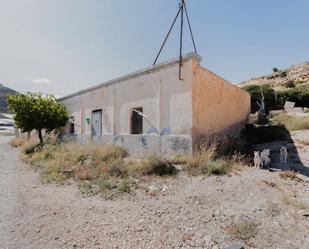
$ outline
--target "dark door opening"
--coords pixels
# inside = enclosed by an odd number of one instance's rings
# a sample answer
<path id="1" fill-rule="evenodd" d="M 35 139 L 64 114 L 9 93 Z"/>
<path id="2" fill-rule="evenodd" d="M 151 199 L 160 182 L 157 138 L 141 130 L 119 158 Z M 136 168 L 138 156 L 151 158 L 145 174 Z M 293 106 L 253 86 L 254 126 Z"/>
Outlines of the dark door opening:
<path id="1" fill-rule="evenodd" d="M 75 127 L 74 123 L 70 123 L 70 129 L 69 133 L 72 135 L 74 135 L 75 131 Z"/>
<path id="2" fill-rule="evenodd" d="M 143 118 L 142 116 L 143 112 L 143 108 L 141 107 L 137 107 L 139 108 L 134 108 L 132 109 L 131 120 L 131 134 L 143 134 Z"/>

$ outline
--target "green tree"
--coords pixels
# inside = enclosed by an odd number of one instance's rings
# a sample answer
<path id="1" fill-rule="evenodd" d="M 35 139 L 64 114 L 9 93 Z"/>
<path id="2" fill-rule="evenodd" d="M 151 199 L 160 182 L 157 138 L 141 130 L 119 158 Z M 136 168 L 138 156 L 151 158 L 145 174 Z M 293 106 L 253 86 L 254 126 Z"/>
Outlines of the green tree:
<path id="1" fill-rule="evenodd" d="M 291 101 L 295 102 L 297 107 L 309 107 L 309 88 L 303 87 L 296 87 L 290 89 L 278 92 L 278 98 L 279 96 L 282 100 L 283 98 L 283 105 L 286 100 Z"/>
<path id="2" fill-rule="evenodd" d="M 270 110 L 276 109 L 277 104 L 276 97 L 276 92 L 270 86 L 266 85 L 261 85 L 263 86 L 257 85 L 249 85 L 242 88 L 242 89 L 246 90 L 251 96 L 251 113 L 256 113 L 259 109 L 259 107 L 258 102 L 259 104 L 262 98 L 262 94 L 263 91 L 263 93 L 265 100 L 266 109 L 267 113 Z M 261 89 L 262 88 L 262 93 L 261 90 Z"/>
<path id="3" fill-rule="evenodd" d="M 279 71 L 279 69 L 275 67 L 271 69 L 273 70 L 272 71 L 275 73 Z"/>
<path id="4" fill-rule="evenodd" d="M 48 133 L 55 129 L 63 126 L 68 122 L 69 114 L 63 104 L 57 102 L 54 96 L 44 96 L 41 94 L 27 93 L 25 94 L 18 94 L 14 96 L 12 95 L 7 96 L 7 100 L 9 109 L 14 115 L 14 120 L 17 128 L 19 128 L 24 132 L 29 132 L 35 130 L 38 132 L 40 143 L 43 143 L 42 131 L 44 130 Z"/>

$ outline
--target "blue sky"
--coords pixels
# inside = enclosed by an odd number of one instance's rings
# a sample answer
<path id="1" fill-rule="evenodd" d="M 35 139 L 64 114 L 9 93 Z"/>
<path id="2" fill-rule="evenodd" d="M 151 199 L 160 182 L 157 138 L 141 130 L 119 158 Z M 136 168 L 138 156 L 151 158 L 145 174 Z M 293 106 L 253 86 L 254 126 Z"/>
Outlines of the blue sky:
<path id="1" fill-rule="evenodd" d="M 179 0 L 0 0 L 0 82 L 19 91 L 37 91 L 62 95 L 150 66 L 176 13 Z M 204 58 L 201 64 L 235 84 L 255 76 L 270 73 L 273 67 L 283 68 L 290 65 L 303 62 L 309 59 L 309 0 L 187 0 L 188 9 L 195 36 L 198 52 Z M 160 61 L 178 56 L 178 29 L 174 30 Z M 192 52 L 188 30 L 185 28 L 185 45 L 184 52 Z"/>

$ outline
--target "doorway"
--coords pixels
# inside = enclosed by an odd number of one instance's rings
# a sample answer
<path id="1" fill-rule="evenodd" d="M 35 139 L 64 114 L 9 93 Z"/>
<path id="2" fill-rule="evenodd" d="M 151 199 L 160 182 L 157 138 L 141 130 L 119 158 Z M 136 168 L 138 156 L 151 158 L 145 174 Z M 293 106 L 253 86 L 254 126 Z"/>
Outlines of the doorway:
<path id="1" fill-rule="evenodd" d="M 134 108 L 132 109 L 131 118 L 131 134 L 143 134 L 143 108 L 141 107 L 137 107 L 139 108 Z"/>
<path id="2" fill-rule="evenodd" d="M 95 140 L 101 140 L 102 136 L 102 110 L 96 110 L 92 112 L 91 133 L 92 139 Z"/>

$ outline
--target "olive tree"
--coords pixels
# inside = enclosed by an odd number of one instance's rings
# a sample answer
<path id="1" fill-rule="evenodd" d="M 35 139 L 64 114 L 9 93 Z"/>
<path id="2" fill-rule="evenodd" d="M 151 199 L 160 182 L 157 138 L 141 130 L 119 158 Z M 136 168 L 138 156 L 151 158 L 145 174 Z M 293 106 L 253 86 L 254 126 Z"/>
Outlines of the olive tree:
<path id="1" fill-rule="evenodd" d="M 38 93 L 28 93 L 24 94 L 11 95 L 7 96 L 7 100 L 9 109 L 14 115 L 14 120 L 17 128 L 19 128 L 24 132 L 29 132 L 33 130 L 37 131 L 41 143 L 43 143 L 43 139 L 42 132 L 44 130 L 48 133 L 55 129 L 63 126 L 67 123 L 69 116 L 68 112 L 63 104 L 57 102 L 54 96 L 50 95 L 48 96 L 44 96 Z"/>

